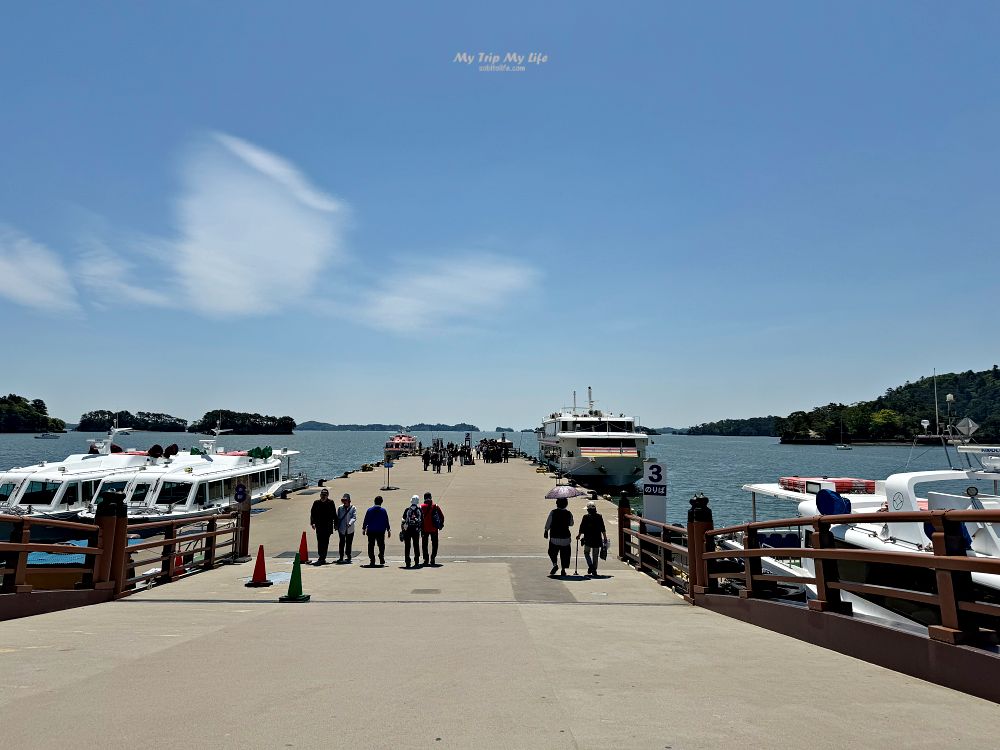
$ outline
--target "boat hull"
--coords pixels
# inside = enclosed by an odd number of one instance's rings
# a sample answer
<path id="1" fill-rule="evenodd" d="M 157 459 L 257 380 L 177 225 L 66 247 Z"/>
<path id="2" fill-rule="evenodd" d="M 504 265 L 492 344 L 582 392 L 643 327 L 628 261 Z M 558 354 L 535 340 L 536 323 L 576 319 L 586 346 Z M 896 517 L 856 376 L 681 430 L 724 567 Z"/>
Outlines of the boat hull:
<path id="1" fill-rule="evenodd" d="M 549 461 L 548 465 L 553 469 L 574 480 L 579 484 L 590 489 L 607 492 L 620 491 L 634 492 L 634 483 L 642 477 L 642 460 L 634 456 L 612 456 L 592 459 L 584 458 L 563 458 L 558 461 Z"/>

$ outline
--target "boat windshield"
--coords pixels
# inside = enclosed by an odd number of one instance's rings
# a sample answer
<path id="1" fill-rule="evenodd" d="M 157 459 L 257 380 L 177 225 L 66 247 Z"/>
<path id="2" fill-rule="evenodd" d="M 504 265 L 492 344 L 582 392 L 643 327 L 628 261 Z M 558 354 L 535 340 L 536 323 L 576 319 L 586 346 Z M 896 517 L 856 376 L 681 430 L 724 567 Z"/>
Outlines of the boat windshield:
<path id="1" fill-rule="evenodd" d="M 189 482 L 177 482 L 165 481 L 157 495 L 156 503 L 159 505 L 182 504 L 186 503 L 192 484 Z"/>
<path id="2" fill-rule="evenodd" d="M 39 481 L 30 481 L 18 504 L 21 505 L 49 505 L 52 501 L 61 483 L 59 482 Z"/>
<path id="3" fill-rule="evenodd" d="M 633 423 L 630 421 L 623 421 L 617 420 L 615 421 L 579 422 L 575 423 L 575 430 L 579 432 L 633 432 Z"/>
<path id="4" fill-rule="evenodd" d="M 0 503 L 6 503 L 16 488 L 16 484 L 12 482 L 0 483 Z"/>
<path id="5" fill-rule="evenodd" d="M 106 499 L 108 493 L 120 493 L 124 492 L 127 485 L 127 481 L 111 481 L 109 482 L 102 482 L 98 493 L 95 499 L 98 503 Z"/>

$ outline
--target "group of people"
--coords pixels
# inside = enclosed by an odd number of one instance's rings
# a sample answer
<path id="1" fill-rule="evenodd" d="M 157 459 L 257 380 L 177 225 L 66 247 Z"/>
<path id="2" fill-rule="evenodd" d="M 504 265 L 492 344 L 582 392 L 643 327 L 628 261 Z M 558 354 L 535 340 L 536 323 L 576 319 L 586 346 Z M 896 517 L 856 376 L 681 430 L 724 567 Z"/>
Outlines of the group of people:
<path id="1" fill-rule="evenodd" d="M 509 441 L 502 441 L 495 439 L 484 439 L 477 444 L 476 451 L 477 457 L 481 459 L 486 463 L 505 463 L 509 462 L 511 447 Z"/>
<path id="2" fill-rule="evenodd" d="M 572 512 L 568 510 L 568 499 L 558 498 L 554 509 L 550 511 L 545 524 L 544 537 L 549 540 L 548 553 L 552 566 L 549 576 L 554 576 L 561 567 L 561 575 L 565 577 L 571 558 L 573 517 Z M 597 577 L 599 560 L 607 556 L 608 540 L 605 523 L 602 515 L 597 512 L 596 502 L 590 501 L 586 507 L 586 513 L 581 521 L 576 539 L 582 541 L 587 565 L 587 575 Z"/>
<path id="3" fill-rule="evenodd" d="M 406 569 L 411 567 L 411 549 L 414 566 L 419 566 L 421 550 L 424 565 L 435 565 L 439 546 L 439 531 L 444 527 L 444 513 L 434 501 L 430 492 L 425 492 L 422 504 L 419 495 L 413 495 L 409 506 L 403 511 L 398 539 L 404 544 Z M 330 497 L 328 489 L 322 488 L 319 498 L 313 503 L 310 514 L 310 524 L 316 533 L 318 558 L 313 565 L 326 565 L 330 539 L 336 530 L 339 539 L 337 564 L 351 564 L 353 543 L 357 520 L 357 510 L 352 504 L 350 493 L 344 493 L 339 508 Z M 367 509 L 362 521 L 362 534 L 368 538 L 367 551 L 371 568 L 385 566 L 385 546 L 392 527 L 382 496 L 376 496 L 371 507 Z"/>

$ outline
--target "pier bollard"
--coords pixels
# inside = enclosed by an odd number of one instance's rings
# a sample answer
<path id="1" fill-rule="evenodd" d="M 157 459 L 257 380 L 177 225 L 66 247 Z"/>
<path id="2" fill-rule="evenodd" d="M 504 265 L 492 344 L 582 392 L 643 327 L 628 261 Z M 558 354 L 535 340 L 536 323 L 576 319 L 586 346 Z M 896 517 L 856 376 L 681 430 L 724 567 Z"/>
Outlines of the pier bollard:
<path id="1" fill-rule="evenodd" d="M 250 542 L 251 503 L 248 497 L 247 499 L 237 504 L 238 512 L 238 542 L 234 559 L 234 563 L 243 563 L 248 562 L 252 559 L 249 554 Z"/>
<path id="2" fill-rule="evenodd" d="M 709 578 L 708 561 L 703 556 L 705 551 L 714 551 L 715 547 L 714 539 L 706 540 L 705 534 L 714 528 L 712 512 L 708 505 L 710 499 L 699 492 L 689 500 L 691 507 L 688 511 L 687 519 L 688 535 L 690 592 L 692 595 L 710 593 L 716 589 L 715 579 Z"/>

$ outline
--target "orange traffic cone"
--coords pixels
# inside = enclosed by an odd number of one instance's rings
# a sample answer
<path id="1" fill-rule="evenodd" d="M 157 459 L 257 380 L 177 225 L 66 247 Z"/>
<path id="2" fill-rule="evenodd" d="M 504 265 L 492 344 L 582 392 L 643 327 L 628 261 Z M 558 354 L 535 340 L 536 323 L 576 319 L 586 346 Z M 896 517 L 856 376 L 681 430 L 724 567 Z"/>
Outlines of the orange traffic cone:
<path id="1" fill-rule="evenodd" d="M 180 554 L 175 556 L 174 562 L 174 566 L 173 575 L 181 575 L 185 573 L 185 569 L 182 557 Z"/>
<path id="2" fill-rule="evenodd" d="M 299 552 L 299 556 L 301 564 L 310 564 L 309 555 L 308 556 L 307 537 L 305 530 L 301 537 Z"/>
<path id="3" fill-rule="evenodd" d="M 252 578 L 244 585 L 247 587 L 262 587 L 271 586 L 273 582 L 267 579 L 266 574 L 265 566 L 263 545 L 260 544 L 254 571 Z"/>

